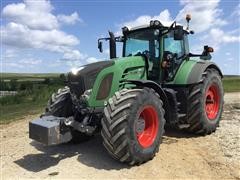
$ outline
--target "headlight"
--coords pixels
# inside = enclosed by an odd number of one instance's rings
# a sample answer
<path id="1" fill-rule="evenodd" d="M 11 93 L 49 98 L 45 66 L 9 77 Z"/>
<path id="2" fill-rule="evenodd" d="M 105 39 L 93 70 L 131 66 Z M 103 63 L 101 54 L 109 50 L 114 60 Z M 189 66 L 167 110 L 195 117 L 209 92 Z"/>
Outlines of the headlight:
<path id="1" fill-rule="evenodd" d="M 84 66 L 82 66 L 78 68 L 72 68 L 71 71 L 73 75 L 77 75 L 77 74 L 80 70 L 84 69 Z"/>

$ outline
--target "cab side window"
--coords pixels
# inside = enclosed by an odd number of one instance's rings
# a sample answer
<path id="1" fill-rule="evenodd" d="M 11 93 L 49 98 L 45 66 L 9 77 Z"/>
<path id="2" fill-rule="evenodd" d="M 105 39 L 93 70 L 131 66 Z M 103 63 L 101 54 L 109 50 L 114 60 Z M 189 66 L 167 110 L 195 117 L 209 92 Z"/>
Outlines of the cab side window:
<path id="1" fill-rule="evenodd" d="M 165 62 L 163 63 L 168 64 L 163 68 L 162 79 L 165 81 L 169 81 L 173 80 L 174 77 L 184 58 L 185 52 L 185 45 L 184 47 L 185 40 L 174 40 L 173 33 L 170 33 L 163 37 L 163 50 L 164 52 L 162 62 Z M 173 57 L 169 60 L 164 59 L 164 55 L 167 54 L 171 54 L 171 57 Z"/>
<path id="2" fill-rule="evenodd" d="M 168 36 L 164 38 L 164 51 L 168 51 L 172 53 L 175 53 L 177 55 L 177 59 L 178 58 L 184 55 L 184 41 L 182 40 L 174 40 L 174 38 L 170 36 L 170 37 Z"/>

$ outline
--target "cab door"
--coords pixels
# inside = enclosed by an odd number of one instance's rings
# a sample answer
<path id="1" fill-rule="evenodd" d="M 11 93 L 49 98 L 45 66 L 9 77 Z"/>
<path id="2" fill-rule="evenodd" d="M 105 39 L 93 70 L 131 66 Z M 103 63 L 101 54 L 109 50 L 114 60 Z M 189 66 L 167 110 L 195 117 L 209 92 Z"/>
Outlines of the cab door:
<path id="1" fill-rule="evenodd" d="M 177 72 L 178 69 L 183 61 L 184 60 L 187 58 L 188 50 L 188 43 L 186 34 L 182 40 L 174 40 L 173 33 L 169 33 L 163 37 L 163 49 L 161 65 L 162 70 L 161 77 L 161 78 L 163 82 L 167 82 L 172 81 Z"/>

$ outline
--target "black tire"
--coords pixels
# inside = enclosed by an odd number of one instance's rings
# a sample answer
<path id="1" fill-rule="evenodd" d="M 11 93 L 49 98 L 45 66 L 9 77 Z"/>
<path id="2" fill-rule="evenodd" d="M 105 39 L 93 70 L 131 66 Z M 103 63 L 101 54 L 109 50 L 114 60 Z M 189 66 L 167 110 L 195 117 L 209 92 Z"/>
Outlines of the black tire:
<path id="1" fill-rule="evenodd" d="M 198 134 L 207 135 L 205 134 L 210 134 L 215 131 L 219 124 L 221 117 L 221 116 L 223 109 L 223 99 L 224 93 L 221 78 L 217 70 L 208 68 L 203 74 L 202 77 L 202 83 L 201 83 L 190 88 L 190 90 L 188 100 L 188 118 L 187 120 L 189 125 L 190 125 L 187 129 L 187 131 Z M 211 88 L 217 89 L 216 90 L 216 92 L 219 99 L 215 99 L 215 101 L 213 101 L 209 102 L 215 104 L 214 102 L 218 103 L 218 107 L 216 104 L 216 111 L 213 110 L 212 116 L 211 117 L 211 113 L 207 112 L 206 108 L 204 108 L 208 106 L 205 104 L 209 103 L 207 92 L 208 94 Z"/>
<path id="2" fill-rule="evenodd" d="M 124 89 L 120 91 L 115 93 L 113 97 L 108 100 L 108 104 L 104 109 L 104 116 L 102 120 L 102 129 L 101 133 L 103 138 L 103 144 L 104 146 L 112 157 L 120 161 L 133 165 L 137 164 L 138 165 L 152 159 L 159 150 L 159 146 L 162 140 L 162 136 L 164 132 L 165 119 L 164 118 L 164 110 L 162 107 L 162 102 L 159 97 L 154 90 L 147 88 L 142 89 Z M 157 121 L 156 125 L 157 129 L 154 138 L 148 147 L 143 147 L 140 143 L 136 134 L 136 123 L 140 118 L 140 113 L 142 113 L 146 107 L 151 107 L 154 111 Z M 145 127 L 141 130 L 145 131 Z M 148 121 L 151 121 L 148 116 Z M 143 120 L 148 122 L 142 118 Z"/>
<path id="3" fill-rule="evenodd" d="M 48 102 L 46 110 L 44 115 L 51 115 L 59 117 L 68 117 L 73 116 L 72 100 L 71 99 L 70 89 L 67 87 L 65 87 L 58 90 L 57 93 L 53 93 L 51 97 Z M 89 140 L 91 136 L 85 134 L 75 130 L 71 129 L 72 138 L 71 142 L 76 143 L 78 143 Z"/>
<path id="4" fill-rule="evenodd" d="M 73 115 L 72 104 L 71 98 L 70 91 L 68 87 L 63 87 L 65 88 L 58 89 L 57 93 L 53 93 L 48 102 L 47 106 L 45 110 L 45 115 L 51 115 L 59 117 L 68 117 Z"/>

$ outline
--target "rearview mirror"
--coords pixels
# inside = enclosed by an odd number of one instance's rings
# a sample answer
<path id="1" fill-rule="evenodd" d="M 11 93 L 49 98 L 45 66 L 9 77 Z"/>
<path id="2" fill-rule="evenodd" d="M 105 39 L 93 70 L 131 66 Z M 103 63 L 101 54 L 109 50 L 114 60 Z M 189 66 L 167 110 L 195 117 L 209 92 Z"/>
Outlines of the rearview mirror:
<path id="1" fill-rule="evenodd" d="M 214 49 L 213 48 L 208 46 L 204 46 L 204 49 L 206 49 L 206 51 L 210 53 L 214 52 Z"/>
<path id="2" fill-rule="evenodd" d="M 179 26 L 179 25 L 175 27 L 173 31 L 174 31 L 174 40 L 183 40 L 184 36 L 184 33 L 183 26 Z"/>
<path id="3" fill-rule="evenodd" d="M 200 59 L 206 60 L 210 60 L 212 58 L 210 54 L 210 53 L 214 52 L 214 49 L 213 48 L 206 45 L 205 47 L 204 45 L 204 49 L 200 57 Z"/>
<path id="4" fill-rule="evenodd" d="M 102 43 L 102 41 L 98 41 L 98 48 L 101 53 L 103 52 Z"/>

